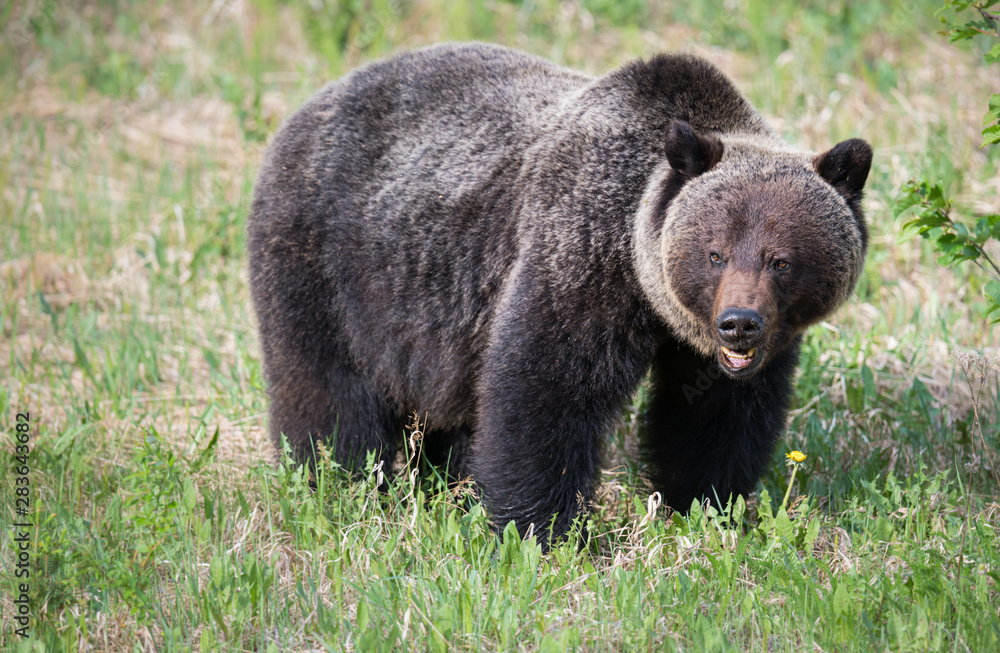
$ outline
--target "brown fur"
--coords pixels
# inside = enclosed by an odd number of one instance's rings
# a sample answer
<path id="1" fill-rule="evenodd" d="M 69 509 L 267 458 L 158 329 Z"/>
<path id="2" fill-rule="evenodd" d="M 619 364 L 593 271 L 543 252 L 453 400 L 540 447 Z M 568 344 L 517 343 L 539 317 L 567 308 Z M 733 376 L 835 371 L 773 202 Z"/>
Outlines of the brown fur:
<path id="1" fill-rule="evenodd" d="M 752 491 L 781 431 L 802 330 L 844 301 L 861 271 L 867 236 L 859 201 L 872 150 L 861 141 L 849 141 L 820 156 L 798 150 L 782 141 L 724 75 L 709 63 L 688 55 L 662 55 L 630 64 L 596 79 L 521 53 L 483 44 L 444 44 L 367 65 L 320 91 L 286 123 L 269 150 L 257 182 L 249 225 L 250 283 L 259 322 L 275 442 L 286 438 L 297 461 L 311 463 L 320 440 L 332 448 L 337 463 L 356 471 L 370 452 L 389 470 L 406 415 L 426 415 L 425 453 L 474 478 L 497 529 L 509 522 L 561 535 L 593 495 L 604 438 L 648 372 L 652 381 L 642 436 L 648 473 L 669 504 L 685 510 L 692 500 Z M 720 345 L 762 342 L 754 367 L 738 372 L 721 367 Z"/>

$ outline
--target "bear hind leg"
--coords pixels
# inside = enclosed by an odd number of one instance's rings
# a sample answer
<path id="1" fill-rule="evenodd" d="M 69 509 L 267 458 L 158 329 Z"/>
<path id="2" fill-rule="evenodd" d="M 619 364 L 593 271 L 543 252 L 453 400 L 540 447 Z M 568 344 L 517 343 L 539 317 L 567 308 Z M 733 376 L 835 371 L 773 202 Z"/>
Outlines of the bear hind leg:
<path id="1" fill-rule="evenodd" d="M 382 461 L 385 474 L 389 476 L 395 452 L 395 440 L 402 431 L 401 422 L 387 399 L 372 389 L 368 381 L 347 365 L 327 360 L 324 365 L 318 360 L 293 366 L 283 366 L 281 374 L 270 382 L 271 407 L 270 414 L 270 430 L 276 446 L 280 448 L 282 436 L 286 437 L 295 462 L 308 464 L 314 468 L 320 441 L 330 451 L 335 462 L 354 474 L 363 474 L 368 452 L 375 452 L 377 460 Z"/>

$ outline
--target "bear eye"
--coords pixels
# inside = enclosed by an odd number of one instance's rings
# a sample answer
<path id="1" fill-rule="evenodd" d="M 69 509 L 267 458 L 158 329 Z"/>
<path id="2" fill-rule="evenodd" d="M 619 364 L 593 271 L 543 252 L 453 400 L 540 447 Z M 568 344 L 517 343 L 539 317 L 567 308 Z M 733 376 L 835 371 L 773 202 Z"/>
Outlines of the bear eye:
<path id="1" fill-rule="evenodd" d="M 720 255 L 714 252 L 710 253 L 710 259 L 713 263 L 718 264 L 722 262 Z"/>
<path id="2" fill-rule="evenodd" d="M 787 261 L 781 260 L 777 260 L 774 264 L 774 268 L 781 270 L 788 268 L 789 264 Z"/>

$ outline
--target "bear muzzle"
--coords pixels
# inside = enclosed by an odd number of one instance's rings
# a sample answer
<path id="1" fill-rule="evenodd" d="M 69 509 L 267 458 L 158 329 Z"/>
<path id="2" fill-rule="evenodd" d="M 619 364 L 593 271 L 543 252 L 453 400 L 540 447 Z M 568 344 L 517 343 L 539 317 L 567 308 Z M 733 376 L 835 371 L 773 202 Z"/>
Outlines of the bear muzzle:
<path id="1" fill-rule="evenodd" d="M 741 377 L 749 374 L 760 364 L 765 330 L 765 318 L 754 309 L 741 307 L 729 307 L 720 312 L 716 321 L 717 330 L 721 342 L 719 356 L 722 367 L 730 376 Z"/>

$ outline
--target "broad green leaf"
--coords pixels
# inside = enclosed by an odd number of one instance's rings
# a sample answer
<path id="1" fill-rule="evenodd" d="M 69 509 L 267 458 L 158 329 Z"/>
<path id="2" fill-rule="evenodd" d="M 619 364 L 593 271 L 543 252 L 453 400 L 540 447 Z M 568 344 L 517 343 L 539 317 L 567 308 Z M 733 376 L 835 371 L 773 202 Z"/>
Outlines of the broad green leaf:
<path id="1" fill-rule="evenodd" d="M 986 284 L 985 288 L 985 292 L 988 297 L 993 301 L 1000 302 L 1000 281 L 995 280 L 991 280 Z"/>
<path id="2" fill-rule="evenodd" d="M 920 217 L 907 223 L 906 227 L 912 225 L 912 226 L 919 227 L 922 232 L 932 228 L 939 227 L 949 222 L 948 217 L 937 212 L 932 212 L 928 214 L 921 213 Z"/>
<path id="3" fill-rule="evenodd" d="M 1000 240 L 1000 215 L 995 214 L 991 214 L 985 217 L 988 221 L 990 226 L 990 233 L 991 237 Z"/>
<path id="4" fill-rule="evenodd" d="M 922 186 L 922 190 L 925 195 L 927 202 L 932 206 L 939 208 L 947 207 L 947 201 L 944 196 L 943 188 L 941 184 L 937 184 L 930 186 L 925 182 Z"/>
<path id="5" fill-rule="evenodd" d="M 991 280 L 986 285 L 984 289 L 984 293 L 989 303 L 984 316 L 989 317 L 995 312 L 1000 311 L 1000 281 L 996 280 Z M 1000 315 L 992 322 L 1000 321 Z"/>
<path id="6" fill-rule="evenodd" d="M 952 43 L 973 38 L 978 35 L 979 31 L 970 26 L 966 25 L 966 26 L 957 27 L 952 30 L 949 39 Z"/>
<path id="7" fill-rule="evenodd" d="M 984 117 L 984 125 L 992 124 L 1000 119 L 1000 94 L 993 94 L 989 101 L 988 110 Z M 999 44 L 993 49 L 1000 48 L 1000 42 Z"/>
<path id="8" fill-rule="evenodd" d="M 984 129 L 982 133 L 984 137 L 981 146 L 982 147 L 1000 142 L 1000 123 Z"/>
<path id="9" fill-rule="evenodd" d="M 863 364 L 861 370 L 861 374 L 863 390 L 863 396 L 866 404 L 872 404 L 877 396 L 877 389 L 872 371 L 866 364 Z"/>
<path id="10" fill-rule="evenodd" d="M 814 544 L 818 537 L 820 530 L 820 522 L 818 518 L 814 517 L 810 521 L 807 527 L 806 533 L 804 537 L 804 547 L 807 553 L 811 555 Z"/>
<path id="11" fill-rule="evenodd" d="M 980 244 L 986 241 L 990 237 L 991 227 L 989 216 L 985 216 L 978 219 L 976 222 L 974 230 L 975 234 L 975 242 Z"/>
<path id="12" fill-rule="evenodd" d="M 793 541 L 795 534 L 795 526 L 790 519 L 785 508 L 780 508 L 774 519 L 774 526 L 776 534 L 781 538 L 788 541 Z"/>
<path id="13" fill-rule="evenodd" d="M 997 42 L 991 49 L 987 54 L 986 52 L 985 58 L 988 63 L 995 63 L 1000 62 L 1000 42 Z"/>
<path id="14" fill-rule="evenodd" d="M 980 258 L 981 252 L 978 248 L 972 245 L 966 245 L 962 248 L 961 255 L 962 257 L 968 260 L 974 260 Z"/>
<path id="15" fill-rule="evenodd" d="M 893 206 L 893 217 L 897 218 L 903 213 L 917 204 L 921 202 L 921 197 L 912 182 L 903 187 L 904 193 L 896 202 Z"/>
<path id="16" fill-rule="evenodd" d="M 367 602 L 363 597 L 358 601 L 356 615 L 356 622 L 359 630 L 363 631 L 367 628 L 369 621 L 369 607 Z"/>
<path id="17" fill-rule="evenodd" d="M 833 596 L 833 606 L 834 612 L 837 616 L 841 616 L 845 614 L 849 608 L 850 602 L 850 594 L 847 588 L 847 584 L 845 579 L 842 579 L 838 584 Z"/>

